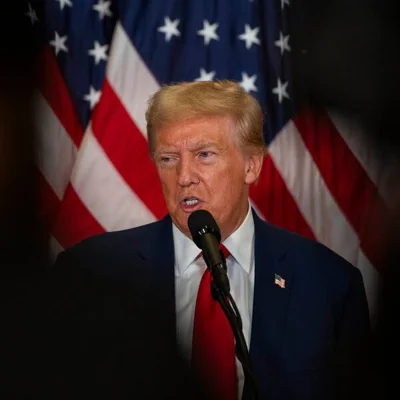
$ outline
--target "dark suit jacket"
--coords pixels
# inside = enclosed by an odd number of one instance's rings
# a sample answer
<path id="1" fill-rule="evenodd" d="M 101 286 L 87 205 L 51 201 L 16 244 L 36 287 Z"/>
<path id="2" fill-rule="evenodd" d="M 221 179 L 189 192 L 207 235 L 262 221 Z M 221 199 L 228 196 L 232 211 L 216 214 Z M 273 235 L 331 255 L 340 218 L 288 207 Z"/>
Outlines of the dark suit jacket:
<path id="1" fill-rule="evenodd" d="M 361 274 L 357 269 L 323 245 L 275 227 L 263 221 L 253 212 L 255 223 L 255 281 L 250 350 L 255 378 L 258 384 L 260 399 L 335 399 L 360 398 L 360 377 L 365 377 L 365 356 L 370 336 L 368 307 Z M 59 286 L 79 287 L 75 300 L 84 303 L 77 307 L 84 316 L 83 332 L 91 332 L 92 338 L 101 338 L 103 345 L 119 335 L 122 339 L 118 345 L 129 349 L 133 338 L 124 336 L 124 327 L 135 322 L 135 313 L 147 317 L 138 319 L 149 326 L 152 333 L 143 343 L 148 347 L 150 338 L 172 349 L 175 341 L 174 251 L 171 220 L 169 215 L 162 220 L 145 226 L 123 231 L 107 233 L 88 239 L 61 254 L 54 268 L 55 273 L 61 270 Z M 94 323 L 101 313 L 101 320 L 114 321 L 117 326 L 107 326 L 102 334 Z M 286 280 L 284 289 L 273 282 L 276 273 Z M 91 357 L 99 356 L 95 345 Z M 102 360 L 113 363 L 121 360 Z M 66 279 L 65 270 L 69 271 Z"/>

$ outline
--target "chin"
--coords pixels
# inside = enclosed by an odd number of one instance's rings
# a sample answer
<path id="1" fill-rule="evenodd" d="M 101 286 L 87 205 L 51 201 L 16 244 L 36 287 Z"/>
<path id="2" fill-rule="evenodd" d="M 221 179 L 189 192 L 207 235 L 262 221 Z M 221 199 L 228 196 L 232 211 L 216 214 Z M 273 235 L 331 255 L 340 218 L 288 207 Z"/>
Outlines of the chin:
<path id="1" fill-rule="evenodd" d="M 174 216 L 170 214 L 172 221 L 176 226 L 177 228 L 186 234 L 189 234 L 190 237 L 190 232 L 188 226 L 188 218 L 190 214 L 183 214 L 179 213 L 179 214 Z"/>

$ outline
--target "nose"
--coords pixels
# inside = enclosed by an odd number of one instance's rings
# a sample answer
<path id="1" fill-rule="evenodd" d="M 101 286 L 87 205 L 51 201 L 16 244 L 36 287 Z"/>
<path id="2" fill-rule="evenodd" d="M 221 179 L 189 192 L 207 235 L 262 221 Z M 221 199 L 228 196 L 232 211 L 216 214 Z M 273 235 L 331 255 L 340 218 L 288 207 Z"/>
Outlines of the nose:
<path id="1" fill-rule="evenodd" d="M 186 187 L 198 182 L 198 180 L 196 176 L 195 166 L 193 160 L 187 157 L 182 157 L 179 162 L 178 167 L 178 184 L 183 187 Z"/>

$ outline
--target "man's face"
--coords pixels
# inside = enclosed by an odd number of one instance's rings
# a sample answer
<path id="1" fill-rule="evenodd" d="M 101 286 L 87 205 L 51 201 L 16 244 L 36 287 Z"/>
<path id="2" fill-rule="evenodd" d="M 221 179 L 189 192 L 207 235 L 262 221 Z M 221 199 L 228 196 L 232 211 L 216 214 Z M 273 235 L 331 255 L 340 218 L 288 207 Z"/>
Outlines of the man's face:
<path id="1" fill-rule="evenodd" d="M 191 237 L 187 222 L 191 212 L 200 209 L 205 209 L 212 214 L 220 228 L 223 240 L 238 228 L 242 222 L 248 210 L 248 185 L 255 181 L 259 174 L 262 162 L 262 155 L 246 155 L 241 150 L 233 132 L 229 117 L 202 117 L 186 121 L 181 121 L 167 127 L 161 128 L 155 133 L 154 148 L 154 157 L 162 185 L 168 211 L 174 223 L 182 232 Z"/>

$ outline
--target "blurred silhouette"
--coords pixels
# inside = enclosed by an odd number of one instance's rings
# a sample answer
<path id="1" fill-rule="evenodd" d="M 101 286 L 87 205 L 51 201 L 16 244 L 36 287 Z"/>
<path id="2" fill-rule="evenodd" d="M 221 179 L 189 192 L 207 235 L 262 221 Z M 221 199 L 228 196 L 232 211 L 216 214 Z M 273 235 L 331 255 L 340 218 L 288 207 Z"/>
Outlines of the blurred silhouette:
<path id="1" fill-rule="evenodd" d="M 388 185 L 389 189 L 390 208 L 385 220 L 378 221 L 384 228 L 376 235 L 381 244 L 383 267 L 381 273 L 383 278 L 378 311 L 378 319 L 374 335 L 375 356 L 374 358 L 375 374 L 372 378 L 375 383 L 375 391 L 369 393 L 370 398 L 389 398 L 389 394 L 396 388 L 397 369 L 391 366 L 397 362 L 399 329 L 397 316 L 400 304 L 400 297 L 397 287 L 400 277 L 399 271 L 400 227 L 400 186 L 398 180 L 400 165 L 400 123 L 398 113 L 400 106 L 399 96 L 400 90 L 400 51 L 400 34 L 399 15 L 395 2 L 372 0 L 338 0 L 332 1 L 300 0 L 291 3 L 291 30 L 292 34 L 294 79 L 296 83 L 297 103 L 309 102 L 315 106 L 328 108 L 343 115 L 348 120 L 357 123 L 363 136 L 363 140 L 373 148 L 377 163 L 384 168 L 392 169 L 394 178 Z"/>
<path id="2" fill-rule="evenodd" d="M 29 20 L 25 19 L 26 2 L 8 2 L 0 16 L 0 264 L 1 268 L 0 291 L 0 322 L 2 329 L 0 352 L 2 374 L 1 398 L 69 398 L 79 392 L 93 397 L 126 398 L 183 398 L 191 386 L 190 380 L 173 347 L 166 345 L 168 338 L 163 338 L 163 319 L 156 302 L 144 307 L 143 299 L 152 297 L 139 286 L 134 289 L 119 281 L 105 286 L 102 276 L 81 276 L 82 271 L 72 270 L 67 274 L 49 276 L 46 242 L 38 211 L 34 157 L 35 132 L 33 124 L 33 107 L 36 45 L 29 29 Z M 291 3 L 291 40 L 293 55 L 293 68 L 298 104 L 306 100 L 318 106 L 334 108 L 362 122 L 366 140 L 374 142 L 382 160 L 398 160 L 400 144 L 399 99 L 400 88 L 399 19 L 393 3 L 374 0 L 342 0 L 338 1 L 296 0 Z M 378 398 L 396 388 L 396 366 L 399 334 L 397 317 L 400 297 L 396 286 L 400 280 L 398 264 L 400 244 L 400 189 L 393 187 L 393 211 L 386 230 L 384 280 L 378 324 L 375 334 Z M 103 298 L 108 308 L 93 308 L 92 297 Z M 118 304 L 123 304 L 119 316 L 112 312 Z M 122 332 L 124 340 L 116 342 L 114 338 Z M 155 344 L 148 352 L 144 342 Z"/>
<path id="3" fill-rule="evenodd" d="M 20 6 L 9 4 L 3 11 L 0 17 L 0 47 L 1 51 L 0 70 L 0 267 L 0 305 L 1 325 L 0 356 L 3 372 L 1 390 L 13 388 L 20 390 L 21 385 L 29 385 L 29 371 L 34 371 L 38 364 L 33 358 L 32 348 L 36 345 L 36 337 L 37 326 L 35 316 L 37 311 L 39 285 L 44 275 L 45 249 L 41 235 L 40 222 L 37 213 L 37 200 L 35 188 L 34 151 L 35 136 L 32 121 L 32 100 L 34 84 L 34 51 L 32 38 L 28 35 L 22 18 L 24 14 Z M 10 28 L 10 21 L 15 22 Z"/>
<path id="4" fill-rule="evenodd" d="M 40 218 L 35 159 L 34 98 L 35 92 L 36 59 L 38 47 L 26 17 L 27 3 L 15 4 L 10 2 L 0 17 L 0 264 L 0 323 L 1 327 L 0 348 L 1 377 L 0 394 L 1 399 L 34 398 L 69 399 L 82 394 L 89 398 L 112 398 L 161 399 L 200 398 L 200 392 L 196 390 L 186 367 L 180 359 L 175 347 L 168 336 L 162 315 L 163 303 L 151 288 L 153 284 L 137 274 L 134 280 L 111 281 L 101 270 L 93 271 L 78 264 L 69 266 L 63 270 L 53 271 L 47 256 L 47 236 Z M 12 29 L 7 21 L 13 21 Z"/>

